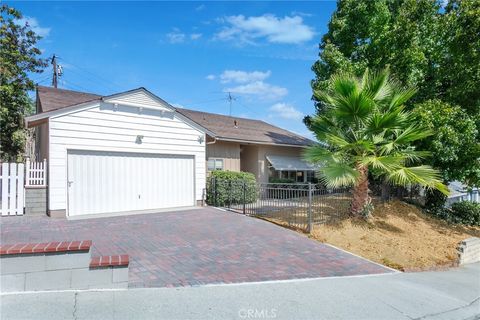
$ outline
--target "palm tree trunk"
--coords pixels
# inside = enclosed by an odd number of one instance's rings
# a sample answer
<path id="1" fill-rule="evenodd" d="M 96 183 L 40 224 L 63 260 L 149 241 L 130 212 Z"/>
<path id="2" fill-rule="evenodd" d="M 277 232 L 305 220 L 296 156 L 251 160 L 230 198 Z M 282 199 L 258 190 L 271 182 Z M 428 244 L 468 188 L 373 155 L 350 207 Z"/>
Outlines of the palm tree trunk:
<path id="1" fill-rule="evenodd" d="M 354 186 L 353 191 L 353 198 L 351 204 L 351 214 L 355 216 L 361 215 L 364 211 L 365 207 L 370 203 L 370 198 L 368 194 L 368 167 L 360 165 L 357 165 L 357 169 L 360 175 L 358 183 Z"/>

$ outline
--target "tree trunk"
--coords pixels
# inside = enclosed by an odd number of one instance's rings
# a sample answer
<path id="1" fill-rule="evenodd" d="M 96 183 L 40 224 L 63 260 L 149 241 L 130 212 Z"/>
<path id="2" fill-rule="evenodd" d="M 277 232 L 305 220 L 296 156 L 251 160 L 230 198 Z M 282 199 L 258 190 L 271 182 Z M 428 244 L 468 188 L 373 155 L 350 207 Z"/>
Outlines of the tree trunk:
<path id="1" fill-rule="evenodd" d="M 357 170 L 360 175 L 358 182 L 354 187 L 353 192 L 353 198 L 351 204 L 351 214 L 355 216 L 362 215 L 366 206 L 370 203 L 370 198 L 368 194 L 368 167 L 359 165 L 357 165 Z"/>

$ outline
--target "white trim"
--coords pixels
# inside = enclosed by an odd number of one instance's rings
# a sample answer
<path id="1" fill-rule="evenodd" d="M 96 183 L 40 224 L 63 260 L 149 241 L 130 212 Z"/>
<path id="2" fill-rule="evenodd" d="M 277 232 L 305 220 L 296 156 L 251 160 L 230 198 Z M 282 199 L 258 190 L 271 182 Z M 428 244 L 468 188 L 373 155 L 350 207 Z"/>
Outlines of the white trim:
<path id="1" fill-rule="evenodd" d="M 156 96 L 144 88 L 140 88 L 104 97 L 90 101 L 42 113 L 33 115 L 25 118 L 25 122 L 27 126 L 31 122 L 48 118 L 53 118 L 62 116 L 96 107 L 101 107 L 103 104 L 114 105 L 118 103 L 110 102 L 110 101 L 125 95 L 131 94 L 137 92 L 143 92 L 157 101 L 167 109 L 171 110 L 175 116 L 193 128 L 198 130 L 211 136 L 215 136 L 215 134 L 206 128 L 193 121 L 179 112 L 172 106 L 162 99 Z M 139 103 L 140 104 L 122 102 L 117 105 L 121 106 L 136 107 L 155 110 L 164 110 L 161 109 Z"/>
<path id="2" fill-rule="evenodd" d="M 91 108 L 98 107 L 102 104 L 98 99 L 93 101 L 86 102 L 70 106 L 63 108 L 50 111 L 41 113 L 26 117 L 25 120 L 27 124 L 31 122 L 44 119 L 72 113 L 76 111 L 82 111 Z"/>

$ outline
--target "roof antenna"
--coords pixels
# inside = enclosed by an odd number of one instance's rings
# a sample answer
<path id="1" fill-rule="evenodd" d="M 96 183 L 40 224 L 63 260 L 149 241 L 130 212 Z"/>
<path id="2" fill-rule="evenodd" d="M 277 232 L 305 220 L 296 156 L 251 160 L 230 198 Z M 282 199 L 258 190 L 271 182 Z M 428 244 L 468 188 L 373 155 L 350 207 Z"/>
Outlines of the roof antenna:
<path id="1" fill-rule="evenodd" d="M 232 96 L 230 91 L 229 93 L 228 91 L 228 95 L 226 99 L 229 103 L 229 115 L 231 118 L 232 114 L 232 102 L 236 100 L 236 97 Z"/>

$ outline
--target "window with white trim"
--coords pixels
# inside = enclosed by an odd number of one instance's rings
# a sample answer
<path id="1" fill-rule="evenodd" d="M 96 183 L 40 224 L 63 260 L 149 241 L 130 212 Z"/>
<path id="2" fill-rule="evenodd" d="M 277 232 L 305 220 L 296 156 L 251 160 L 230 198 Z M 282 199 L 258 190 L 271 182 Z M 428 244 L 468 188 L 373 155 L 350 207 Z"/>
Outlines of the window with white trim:
<path id="1" fill-rule="evenodd" d="M 207 167 L 208 171 L 223 170 L 224 168 L 224 166 L 223 159 L 217 158 L 209 158 L 207 162 Z"/>

